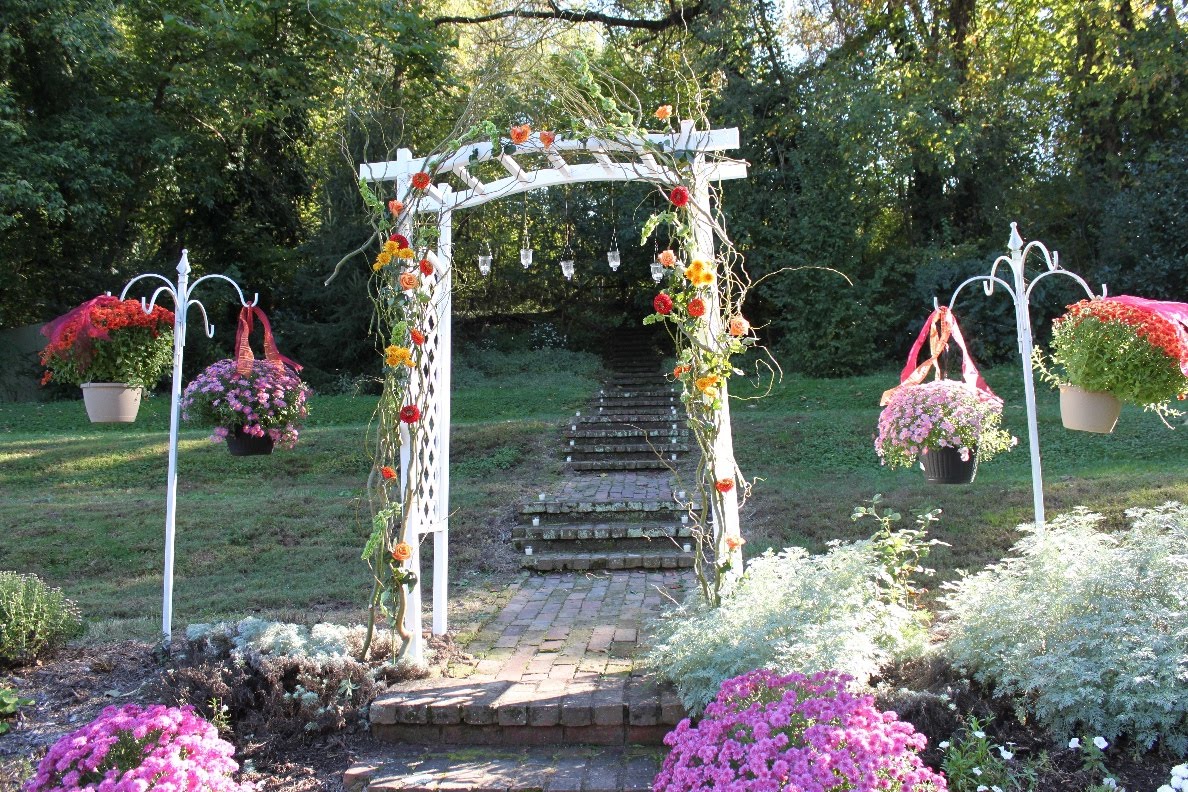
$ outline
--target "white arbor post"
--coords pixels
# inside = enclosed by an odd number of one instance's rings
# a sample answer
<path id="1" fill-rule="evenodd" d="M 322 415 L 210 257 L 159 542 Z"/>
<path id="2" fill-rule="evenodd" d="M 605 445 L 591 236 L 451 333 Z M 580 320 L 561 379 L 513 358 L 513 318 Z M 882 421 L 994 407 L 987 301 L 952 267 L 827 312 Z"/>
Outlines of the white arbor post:
<path id="1" fill-rule="evenodd" d="M 694 161 L 692 202 L 694 210 L 694 236 L 697 255 L 711 262 L 715 262 L 715 250 L 709 180 L 705 178 L 703 157 L 699 154 Z M 720 386 L 720 406 L 716 418 L 716 435 L 713 447 L 714 465 L 710 473 L 715 481 L 726 478 L 734 481 L 737 468 L 733 450 L 728 384 L 724 379 Z M 740 537 L 737 490 L 737 486 L 721 494 L 722 511 L 718 514 L 717 499 L 711 501 L 715 504 L 713 517 L 723 539 Z M 719 282 L 717 278 L 711 290 L 705 341 L 715 348 L 723 331 Z M 743 568 L 743 556 L 740 544 L 731 549 L 727 546 L 715 546 L 715 554 L 728 557 L 732 574 L 740 574 Z"/>
<path id="2" fill-rule="evenodd" d="M 951 311 L 959 294 L 969 284 L 980 282 L 986 295 L 992 295 L 996 286 L 1002 286 L 1014 303 L 1018 347 L 1022 365 L 1027 418 L 1035 524 L 1037 528 L 1043 528 L 1046 521 L 1032 358 L 1034 348 L 1032 327 L 1030 317 L 1030 296 L 1035 287 L 1043 278 L 1056 274 L 1068 276 L 1081 286 L 1091 299 L 1096 297 L 1086 282 L 1077 274 L 1060 267 L 1058 252 L 1051 251 L 1041 242 L 1034 240 L 1024 245 L 1016 224 L 1012 222 L 1008 244 L 1009 256 L 999 256 L 993 263 L 989 274 L 971 277 L 962 282 L 954 291 L 948 305 Z M 1034 249 L 1040 253 L 1046 269 L 1029 282 L 1026 276 L 1026 261 Z M 1012 282 L 1008 283 L 997 275 L 999 264 L 1006 265 L 1012 272 Z M 1101 297 L 1106 295 L 1106 287 L 1103 283 Z"/>
<path id="3" fill-rule="evenodd" d="M 409 449 L 408 436 L 402 432 L 401 467 L 402 492 L 406 487 L 414 452 L 418 465 L 414 511 L 407 516 L 413 553 L 406 566 L 419 578 L 409 595 L 405 626 L 412 635 L 410 649 L 414 660 L 422 660 L 420 566 L 419 539 L 425 533 L 434 532 L 433 633 L 440 634 L 447 630 L 450 403 L 452 327 L 452 213 L 534 189 L 589 182 L 641 181 L 664 185 L 679 184 L 680 174 L 656 162 L 652 147 L 697 154 L 695 192 L 704 215 L 696 230 L 699 248 L 712 259 L 714 244 L 709 212 L 709 183 L 747 177 L 747 163 L 722 157 L 708 162 L 704 154 L 738 148 L 738 129 L 696 130 L 691 122 L 683 122 L 679 130 L 617 141 L 598 138 L 558 140 L 546 146 L 536 132 L 511 155 L 485 141 L 466 145 L 449 155 L 416 159 L 408 149 L 400 149 L 395 160 L 360 165 L 359 178 L 367 182 L 396 181 L 396 195 L 407 196 L 412 175 L 421 172 L 455 178 L 464 189 L 455 190 L 448 181 L 430 185 L 409 208 L 409 212 L 438 214 L 438 249 L 427 254 L 436 271 L 428 284 L 432 305 L 420 367 L 414 375 L 414 388 L 427 388 L 429 397 L 416 450 Z M 728 396 L 723 386 L 714 474 L 720 478 L 735 476 Z M 730 537 L 738 535 L 737 496 L 733 490 L 725 495 L 725 514 L 714 516 Z M 471 172 L 472 167 L 490 161 L 499 164 L 508 175 L 485 184 Z M 542 157 L 547 167 L 528 169 L 516 157 Z M 405 216 L 400 231 L 410 237 L 411 219 Z M 741 552 L 736 551 L 736 568 L 741 567 Z M 716 293 L 713 315 L 718 314 Z M 720 323 L 711 332 L 721 333 Z"/>

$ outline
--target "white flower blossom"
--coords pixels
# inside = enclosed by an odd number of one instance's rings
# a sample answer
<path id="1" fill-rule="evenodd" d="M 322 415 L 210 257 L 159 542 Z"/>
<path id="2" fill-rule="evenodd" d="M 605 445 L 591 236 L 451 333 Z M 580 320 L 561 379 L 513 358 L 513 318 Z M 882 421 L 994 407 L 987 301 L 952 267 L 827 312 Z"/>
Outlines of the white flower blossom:
<path id="1" fill-rule="evenodd" d="M 1108 747 L 1109 743 L 1104 738 L 1100 736 L 1096 736 L 1093 740 L 1094 745 L 1100 750 L 1104 750 Z"/>
<path id="2" fill-rule="evenodd" d="M 1175 792 L 1170 785 L 1164 784 L 1158 788 L 1156 792 Z"/>
<path id="3" fill-rule="evenodd" d="M 1117 789 L 1117 781 L 1112 777 L 1106 776 L 1102 781 L 1102 785 L 1110 789 Z"/>
<path id="4" fill-rule="evenodd" d="M 1068 745 L 1069 749 L 1079 749 L 1081 744 L 1079 738 L 1074 737 L 1069 741 Z"/>
<path id="5" fill-rule="evenodd" d="M 943 750 L 947 749 L 951 746 L 949 741 L 943 741 L 938 744 L 939 748 Z"/>
<path id="6" fill-rule="evenodd" d="M 973 736 L 979 739 L 984 739 L 986 735 L 983 731 L 975 731 L 974 733 L 973 731 Z"/>
<path id="7" fill-rule="evenodd" d="M 982 773 L 981 769 L 978 767 L 972 767 L 971 772 L 976 776 L 980 776 Z"/>
<path id="8" fill-rule="evenodd" d="M 999 753 L 1003 760 L 1008 761 L 1013 760 L 1014 753 L 1008 750 L 1004 747 L 999 746 Z"/>
<path id="9" fill-rule="evenodd" d="M 988 792 L 988 788 L 984 785 L 980 785 L 976 788 L 976 792 Z"/>

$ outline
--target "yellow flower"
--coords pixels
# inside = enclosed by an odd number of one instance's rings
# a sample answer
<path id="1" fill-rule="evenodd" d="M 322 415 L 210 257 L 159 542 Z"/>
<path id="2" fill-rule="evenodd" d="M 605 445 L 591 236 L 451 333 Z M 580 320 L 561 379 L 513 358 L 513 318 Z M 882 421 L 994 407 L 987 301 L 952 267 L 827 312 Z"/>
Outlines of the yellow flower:
<path id="1" fill-rule="evenodd" d="M 415 367 L 415 363 L 412 359 L 412 354 L 409 348 L 393 345 L 391 345 L 385 348 L 385 361 L 387 365 L 392 367 L 404 365 L 410 368 Z"/>
<path id="2" fill-rule="evenodd" d="M 400 249 L 398 244 L 394 241 L 390 240 L 383 243 L 382 251 L 389 254 L 389 256 L 394 255 Z"/>
<path id="3" fill-rule="evenodd" d="M 396 251 L 396 257 L 402 259 L 411 259 L 415 257 L 415 252 L 410 248 L 401 248 Z"/>
<path id="4" fill-rule="evenodd" d="M 712 285 L 715 280 L 715 275 L 713 269 L 713 264 L 703 259 L 698 258 L 693 260 L 690 265 L 684 272 L 685 277 L 694 285 L 699 287 Z"/>
<path id="5" fill-rule="evenodd" d="M 373 266 L 373 271 L 378 271 L 389 264 L 392 258 L 391 254 L 386 251 L 381 251 L 377 256 Z"/>
<path id="6" fill-rule="evenodd" d="M 720 378 L 716 375 L 708 375 L 695 380 L 695 386 L 705 395 L 711 398 L 717 398 L 718 392 L 717 385 Z"/>

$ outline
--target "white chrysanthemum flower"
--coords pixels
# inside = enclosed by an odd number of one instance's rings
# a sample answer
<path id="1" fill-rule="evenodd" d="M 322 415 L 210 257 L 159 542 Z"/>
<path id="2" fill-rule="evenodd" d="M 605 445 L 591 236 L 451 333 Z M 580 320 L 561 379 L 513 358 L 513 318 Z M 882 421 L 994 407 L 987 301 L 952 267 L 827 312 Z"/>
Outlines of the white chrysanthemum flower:
<path id="1" fill-rule="evenodd" d="M 1008 750 L 1004 747 L 999 747 L 999 753 L 1003 760 L 1008 761 L 1013 760 L 1014 753 Z"/>
<path id="2" fill-rule="evenodd" d="M 1093 740 L 1094 745 L 1100 750 L 1104 750 L 1108 747 L 1109 743 L 1104 738 L 1100 736 L 1096 736 Z"/>
<path id="3" fill-rule="evenodd" d="M 1069 741 L 1068 745 L 1069 749 L 1079 749 L 1081 744 L 1079 738 L 1074 737 Z"/>
<path id="4" fill-rule="evenodd" d="M 979 739 L 984 739 L 986 735 L 984 731 L 973 731 L 973 736 Z"/>

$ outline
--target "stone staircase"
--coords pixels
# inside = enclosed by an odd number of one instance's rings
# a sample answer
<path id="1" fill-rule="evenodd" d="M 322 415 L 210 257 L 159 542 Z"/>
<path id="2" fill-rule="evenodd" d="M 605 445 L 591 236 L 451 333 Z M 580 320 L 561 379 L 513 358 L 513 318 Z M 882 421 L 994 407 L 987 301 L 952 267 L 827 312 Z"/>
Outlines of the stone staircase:
<path id="1" fill-rule="evenodd" d="M 562 436 L 562 451 L 570 474 L 560 492 L 542 493 L 538 500 L 521 505 L 518 525 L 512 529 L 512 543 L 523 555 L 523 567 L 539 572 L 641 569 L 674 569 L 692 567 L 690 514 L 675 504 L 671 473 L 689 457 L 690 438 L 678 392 L 666 378 L 661 357 L 647 338 L 634 334 L 616 338 L 606 362 L 610 371 L 598 394 L 585 409 L 571 418 Z"/>

